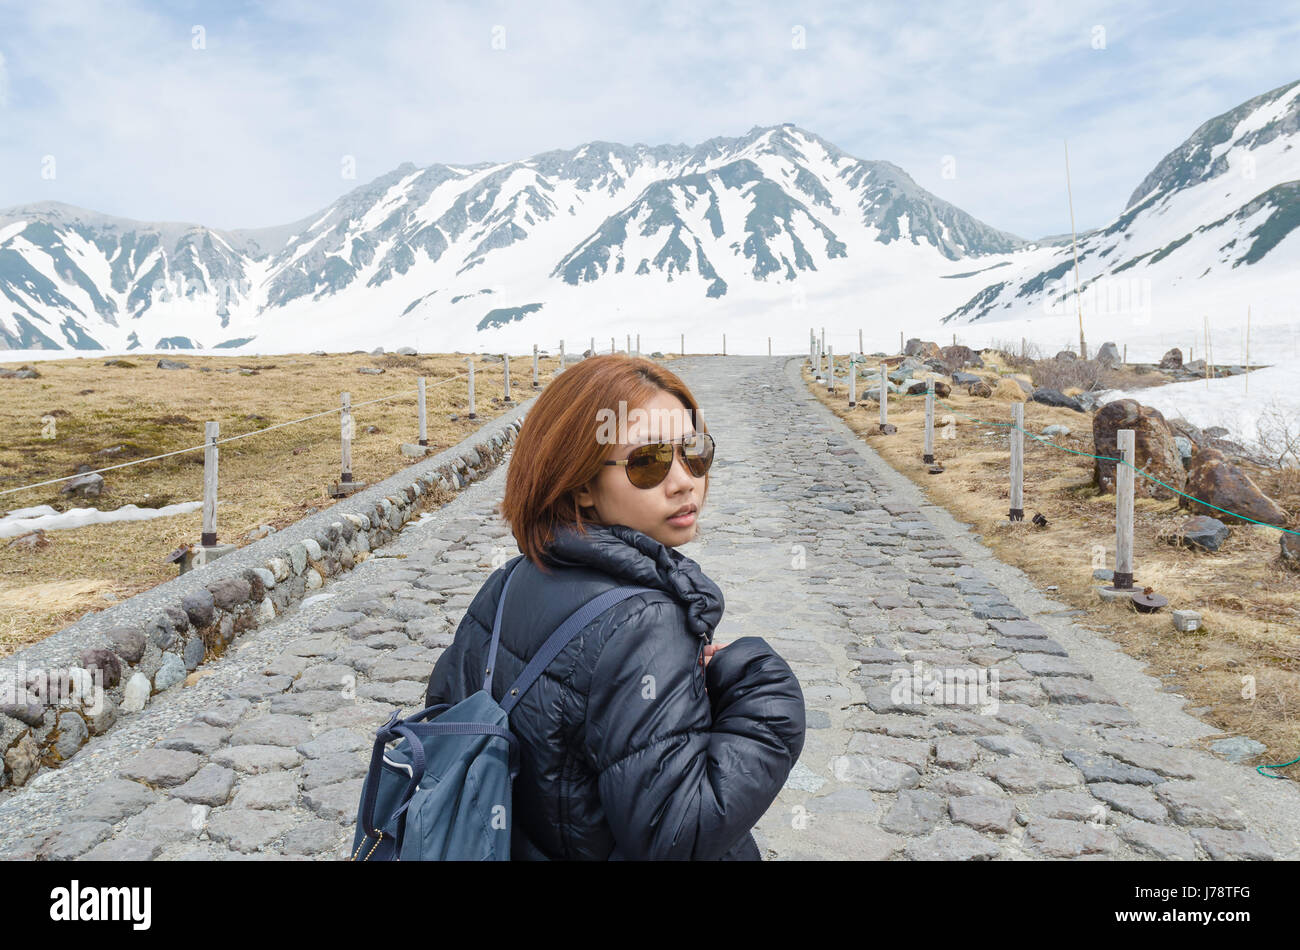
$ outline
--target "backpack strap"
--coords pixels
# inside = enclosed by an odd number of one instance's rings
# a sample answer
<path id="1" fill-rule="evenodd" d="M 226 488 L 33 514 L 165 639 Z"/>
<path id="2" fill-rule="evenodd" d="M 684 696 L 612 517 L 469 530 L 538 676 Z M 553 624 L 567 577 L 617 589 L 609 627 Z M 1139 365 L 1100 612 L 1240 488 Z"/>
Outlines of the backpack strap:
<path id="1" fill-rule="evenodd" d="M 525 556 L 521 554 L 511 561 L 506 569 L 507 573 L 499 596 L 487 661 L 486 669 L 482 689 L 490 694 L 495 666 L 495 660 L 499 644 L 502 614 L 509 585 L 514 571 Z"/>
<path id="2" fill-rule="evenodd" d="M 617 603 L 641 593 L 657 593 L 657 589 L 640 586 L 622 586 L 609 589 L 586 603 L 571 614 L 547 640 L 533 657 L 513 684 L 500 704 L 503 710 L 508 714 L 521 697 L 533 684 L 545 668 L 584 627 L 600 614 Z"/>

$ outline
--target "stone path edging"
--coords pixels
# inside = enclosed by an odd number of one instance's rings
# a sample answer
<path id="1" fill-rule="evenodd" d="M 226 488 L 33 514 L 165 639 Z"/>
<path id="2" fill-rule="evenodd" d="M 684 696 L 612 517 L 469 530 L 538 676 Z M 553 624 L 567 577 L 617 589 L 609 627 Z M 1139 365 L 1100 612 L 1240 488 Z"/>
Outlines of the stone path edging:
<path id="1" fill-rule="evenodd" d="M 209 563 L 80 620 L 36 644 L 0 660 L 0 793 L 26 783 L 43 767 L 73 757 L 90 737 L 103 735 L 116 725 L 119 714 L 137 712 L 155 695 L 172 688 L 246 632 L 267 623 L 330 577 L 352 569 L 420 513 L 423 501 L 436 487 L 455 492 L 491 471 L 511 447 L 534 396 L 484 424 L 464 440 L 310 516 Z M 87 670 L 102 671 L 105 697 L 93 715 L 80 703 L 47 706 L 11 704 L 15 680 L 40 670 L 67 670 L 72 691 L 94 683 Z"/>

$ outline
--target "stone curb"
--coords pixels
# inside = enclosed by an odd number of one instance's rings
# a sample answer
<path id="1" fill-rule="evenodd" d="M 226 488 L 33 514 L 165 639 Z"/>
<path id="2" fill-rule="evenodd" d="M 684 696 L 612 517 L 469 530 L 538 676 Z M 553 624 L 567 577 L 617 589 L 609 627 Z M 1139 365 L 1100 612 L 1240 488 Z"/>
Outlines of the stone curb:
<path id="1" fill-rule="evenodd" d="M 352 569 L 419 515 L 425 501 L 437 488 L 452 494 L 491 471 L 514 442 L 532 397 L 453 446 L 288 527 L 81 620 L 0 661 L 0 789 L 25 785 L 42 767 L 55 766 L 76 754 L 89 738 L 109 731 L 121 715 L 142 709 L 153 695 L 174 687 L 205 662 L 220 656 L 237 637 L 270 621 L 322 584 L 324 578 Z M 47 688 L 71 698 L 61 703 L 15 705 L 16 680 L 58 670 L 58 683 Z M 103 677 L 103 702 L 95 707 L 92 687 L 96 676 Z"/>

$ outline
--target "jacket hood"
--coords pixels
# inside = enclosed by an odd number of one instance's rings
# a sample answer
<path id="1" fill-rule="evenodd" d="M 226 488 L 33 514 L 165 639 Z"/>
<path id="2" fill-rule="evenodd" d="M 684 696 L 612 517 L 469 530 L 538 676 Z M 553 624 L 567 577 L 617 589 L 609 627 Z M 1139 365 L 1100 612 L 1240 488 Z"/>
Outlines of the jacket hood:
<path id="1" fill-rule="evenodd" d="M 585 522 L 585 534 L 570 524 L 561 525 L 546 548 L 544 558 L 548 564 L 594 568 L 628 582 L 664 590 L 686 607 L 688 629 L 709 642 L 724 610 L 724 598 L 718 586 L 705 575 L 697 562 L 640 531 L 621 524 L 607 525 Z"/>

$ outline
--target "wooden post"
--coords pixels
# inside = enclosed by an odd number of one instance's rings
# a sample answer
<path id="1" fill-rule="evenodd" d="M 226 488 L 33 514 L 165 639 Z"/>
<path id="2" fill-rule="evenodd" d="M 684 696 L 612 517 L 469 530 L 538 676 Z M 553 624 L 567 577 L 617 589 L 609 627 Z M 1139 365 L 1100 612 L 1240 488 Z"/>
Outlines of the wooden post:
<path id="1" fill-rule="evenodd" d="M 418 444 L 422 446 L 428 446 L 427 433 L 426 408 L 426 377 L 421 376 L 417 380 L 418 430 Z"/>
<path id="2" fill-rule="evenodd" d="M 879 374 L 880 378 L 879 387 L 879 424 L 882 429 L 887 423 L 887 399 L 888 395 L 887 374 L 887 368 L 886 364 L 881 364 L 879 368 Z"/>
<path id="3" fill-rule="evenodd" d="M 834 373 L 835 371 L 833 355 L 833 346 L 828 352 L 828 392 L 834 394 Z"/>
<path id="4" fill-rule="evenodd" d="M 595 347 L 594 342 L 594 336 L 590 338 L 590 351 L 593 356 L 596 355 Z"/>
<path id="5" fill-rule="evenodd" d="M 1010 434 L 1010 502 L 1009 519 L 1014 522 L 1024 521 L 1023 503 L 1024 403 L 1014 401 L 1012 405 L 1013 417 L 1013 428 Z"/>
<path id="6" fill-rule="evenodd" d="M 538 348 L 535 343 L 533 346 L 533 373 L 532 388 L 536 389 L 539 388 L 538 373 Z"/>
<path id="7" fill-rule="evenodd" d="M 351 442 L 354 430 L 354 426 L 351 413 L 351 392 L 342 392 L 341 397 L 341 470 L 340 484 L 347 484 L 353 482 L 351 451 Z"/>
<path id="8" fill-rule="evenodd" d="M 768 340 L 768 354 L 769 358 L 772 355 L 771 350 L 771 338 L 769 335 Z"/>
<path id="9" fill-rule="evenodd" d="M 849 359 L 849 398 L 848 405 L 850 409 L 855 408 L 856 404 L 856 375 L 855 354 L 850 354 Z"/>
<path id="10" fill-rule="evenodd" d="M 900 329 L 899 334 L 900 340 L 900 344 L 899 353 L 903 354 L 905 350 L 904 337 L 904 333 Z"/>
<path id="11" fill-rule="evenodd" d="M 722 355 L 725 356 L 726 354 L 726 337 L 725 332 L 722 336 Z"/>
<path id="12" fill-rule="evenodd" d="M 204 496 L 202 512 L 201 546 L 210 547 L 217 545 L 216 522 L 216 515 L 218 484 L 218 453 L 219 421 L 210 421 L 205 423 L 204 484 Z"/>
<path id="13" fill-rule="evenodd" d="M 632 352 L 631 341 L 631 335 L 630 332 L 627 336 L 627 344 L 626 349 L 629 356 Z"/>
<path id="14" fill-rule="evenodd" d="M 565 359 L 564 342 L 561 338 L 559 342 L 559 364 L 554 374 L 557 375 L 563 371 L 565 367 Z"/>
<path id="15" fill-rule="evenodd" d="M 1123 367 L 1127 365 L 1127 344 L 1125 343 L 1123 347 L 1122 363 Z"/>
<path id="16" fill-rule="evenodd" d="M 859 353 L 863 352 L 864 347 L 863 344 L 863 332 L 861 328 L 859 328 Z"/>
<path id="17" fill-rule="evenodd" d="M 925 425 L 923 463 L 934 464 L 933 436 L 934 414 L 934 381 L 933 374 L 928 374 L 925 407 Z"/>
<path id="18" fill-rule="evenodd" d="M 475 389 L 474 358 L 471 356 L 466 358 L 469 370 L 468 375 L 468 400 L 469 404 L 467 418 L 472 419 L 476 419 L 475 404 Z"/>
<path id="19" fill-rule="evenodd" d="M 957 338 L 955 332 L 954 332 L 952 336 L 952 344 L 955 348 L 957 342 Z"/>
<path id="20" fill-rule="evenodd" d="M 509 354 L 503 354 L 504 388 L 504 403 L 508 404 L 512 403 L 510 383 L 510 373 Z"/>
<path id="21" fill-rule="evenodd" d="M 640 339 L 639 332 L 636 336 L 636 356 L 639 357 L 641 356 L 640 345 Z"/>
<path id="22" fill-rule="evenodd" d="M 825 329 L 823 326 L 821 329 L 820 346 L 819 350 L 823 355 L 826 351 L 825 336 Z"/>
<path id="23" fill-rule="evenodd" d="M 612 356 L 616 351 L 615 342 L 615 338 L 611 335 L 611 348 L 610 352 Z"/>
<path id="24" fill-rule="evenodd" d="M 1113 585 L 1114 589 L 1127 590 L 1133 588 L 1134 473 L 1133 462 L 1135 455 L 1135 429 L 1117 429 L 1117 445 L 1121 454 L 1121 462 L 1117 464 L 1116 485 L 1116 558 Z"/>
<path id="25" fill-rule="evenodd" d="M 684 333 L 680 333 L 680 352 L 682 357 L 686 356 L 685 355 L 684 340 Z"/>

